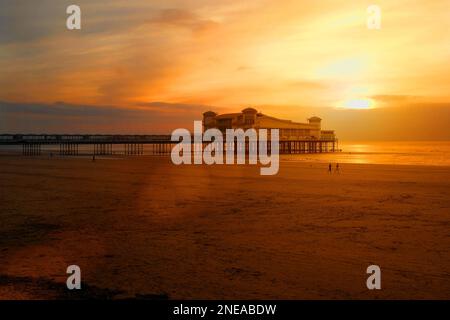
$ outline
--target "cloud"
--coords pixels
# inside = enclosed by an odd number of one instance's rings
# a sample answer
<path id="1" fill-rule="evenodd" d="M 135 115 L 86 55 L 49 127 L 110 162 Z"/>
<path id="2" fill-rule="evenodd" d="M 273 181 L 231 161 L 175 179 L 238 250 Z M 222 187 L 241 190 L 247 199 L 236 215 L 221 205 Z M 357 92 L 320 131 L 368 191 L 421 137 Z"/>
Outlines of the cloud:
<path id="1" fill-rule="evenodd" d="M 372 98 L 374 100 L 385 103 L 390 103 L 395 102 L 395 103 L 408 101 L 409 100 L 418 98 L 416 96 L 408 95 L 374 95 L 369 98 Z"/>
<path id="2" fill-rule="evenodd" d="M 222 109 L 212 106 L 197 104 L 172 103 L 162 102 L 142 102 L 136 104 L 136 107 L 140 108 L 144 110 L 168 114 L 176 114 L 182 112 L 186 114 L 192 115 L 197 117 L 202 114 L 202 113 L 211 109 L 218 110 Z"/>
<path id="3" fill-rule="evenodd" d="M 195 32 L 202 32 L 207 31 L 214 28 L 219 25 L 219 23 L 209 19 L 203 19 L 198 15 L 190 11 L 179 9 L 174 8 L 172 9 L 167 9 L 161 10 L 157 16 L 150 20 L 151 23 L 181 27 L 190 29 Z"/>
<path id="4" fill-rule="evenodd" d="M 43 38 L 58 32 L 58 19 L 56 18 L 60 11 L 64 16 L 65 12 L 64 1 L 57 2 L 50 0 L 40 0 L 38 5 L 36 1 L 28 0 L 5 0 L 0 2 L 0 44 L 25 43 Z M 61 19 L 61 23 L 66 20 Z"/>
<path id="5" fill-rule="evenodd" d="M 132 108 L 127 108 L 108 105 L 101 106 L 89 105 L 76 105 L 59 102 L 53 104 L 0 102 L 0 133 L 82 133 L 139 134 L 170 134 L 175 128 L 185 128 L 192 130 L 193 120 L 201 120 L 203 112 L 211 110 L 221 113 L 225 111 L 239 111 L 240 109 L 227 110 L 217 107 L 205 105 L 157 102 L 139 102 Z M 415 103 L 400 107 L 366 110 L 338 110 L 330 108 L 321 108 L 302 106 L 254 106 L 260 111 L 266 114 L 302 122 L 307 118 L 313 115 L 320 116 L 323 120 L 323 129 L 334 129 L 341 140 L 450 140 L 450 129 L 447 122 L 450 117 L 450 102 L 446 103 Z"/>
<path id="6" fill-rule="evenodd" d="M 52 104 L 38 103 L 19 103 L 0 101 L 0 133 L 109 133 L 138 134 L 161 133 L 170 134 L 173 129 L 180 127 L 191 128 L 193 120 L 202 120 L 202 113 L 210 109 L 210 106 L 154 102 L 140 103 L 134 108 L 113 106 L 114 105 L 80 105 L 58 102 Z"/>
<path id="7" fill-rule="evenodd" d="M 131 130 L 132 122 L 138 130 L 168 130 L 171 118 L 178 125 L 194 118 L 203 111 L 201 106 L 218 106 L 214 110 L 231 111 L 249 105 L 272 105 L 271 113 L 275 116 L 295 119 L 302 106 L 308 106 L 310 113 L 331 109 L 342 100 L 371 97 L 386 109 L 402 106 L 405 117 L 409 117 L 409 107 L 418 103 L 444 103 L 450 99 L 448 91 L 448 53 L 445 33 L 450 20 L 446 18 L 447 1 L 403 0 L 396 2 L 380 0 L 379 4 L 383 11 L 383 26 L 381 32 L 371 32 L 365 27 L 366 7 L 359 1 L 335 0 L 313 1 L 265 0 L 246 1 L 228 0 L 151 0 L 95 0 L 77 0 L 82 9 L 82 30 L 72 32 L 65 29 L 66 6 L 74 2 L 67 0 L 2 0 L 0 6 L 0 100 L 16 103 L 14 112 L 3 106 L 2 113 L 8 115 L 9 123 L 0 118 L 5 129 L 45 128 L 46 123 L 56 130 L 62 118 L 69 127 L 94 130 L 94 122 L 99 125 L 99 130 Z M 338 119 L 347 125 L 347 121 L 340 115 L 353 113 L 330 112 L 330 120 Z M 430 12 L 422 24 L 415 23 L 424 12 Z M 52 101 L 66 101 L 60 106 L 53 105 Z M 351 130 L 341 126 L 342 133 Z"/>

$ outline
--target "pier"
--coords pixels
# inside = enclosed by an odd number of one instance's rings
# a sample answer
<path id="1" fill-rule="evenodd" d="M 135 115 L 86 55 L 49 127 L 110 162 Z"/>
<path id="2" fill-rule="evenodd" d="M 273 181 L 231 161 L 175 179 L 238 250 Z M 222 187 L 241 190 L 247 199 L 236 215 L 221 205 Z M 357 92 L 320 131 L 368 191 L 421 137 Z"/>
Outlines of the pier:
<path id="1" fill-rule="evenodd" d="M 51 148 L 53 153 L 63 156 L 92 155 L 135 155 L 135 156 L 147 154 L 155 155 L 162 154 L 170 154 L 172 148 L 179 142 L 171 141 L 171 135 L 71 135 L 63 134 L 59 135 L 37 134 L 0 134 L 0 146 L 22 146 L 22 154 L 26 156 L 37 156 L 42 155 L 45 148 Z M 279 140 L 279 150 L 280 154 L 329 153 L 338 151 L 338 139 L 314 139 L 295 140 Z M 89 146 L 91 151 L 87 152 L 82 146 Z M 203 147 L 209 144 L 211 142 L 203 142 Z M 234 147 L 235 150 L 243 146 L 238 145 Z M 267 146 L 270 148 L 270 141 Z M 199 150 L 193 147 L 192 150 Z M 248 149 L 248 145 L 244 147 Z M 225 150 L 226 146 L 222 149 Z"/>

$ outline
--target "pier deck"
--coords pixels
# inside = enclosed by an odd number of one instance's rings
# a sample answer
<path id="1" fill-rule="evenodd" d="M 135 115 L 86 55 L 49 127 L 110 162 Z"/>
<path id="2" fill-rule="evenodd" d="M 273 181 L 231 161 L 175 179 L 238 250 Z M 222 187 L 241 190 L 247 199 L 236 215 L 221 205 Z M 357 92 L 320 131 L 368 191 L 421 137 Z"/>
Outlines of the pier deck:
<path id="1" fill-rule="evenodd" d="M 117 154 L 117 151 L 113 151 L 113 145 L 123 145 L 121 154 L 128 155 L 144 155 L 144 145 L 152 145 L 150 152 L 152 154 L 169 154 L 173 146 L 178 143 L 171 140 L 171 135 L 82 135 L 64 134 L 58 135 L 36 134 L 0 134 L 0 145 L 22 146 L 22 155 L 40 155 L 43 146 L 58 146 L 59 155 L 81 155 L 80 146 L 85 145 L 93 146 L 91 154 L 100 155 L 108 155 Z M 338 151 L 338 140 L 320 139 L 303 139 L 299 140 L 279 140 L 279 154 L 323 153 L 334 152 Z M 203 142 L 204 146 L 211 142 Z"/>

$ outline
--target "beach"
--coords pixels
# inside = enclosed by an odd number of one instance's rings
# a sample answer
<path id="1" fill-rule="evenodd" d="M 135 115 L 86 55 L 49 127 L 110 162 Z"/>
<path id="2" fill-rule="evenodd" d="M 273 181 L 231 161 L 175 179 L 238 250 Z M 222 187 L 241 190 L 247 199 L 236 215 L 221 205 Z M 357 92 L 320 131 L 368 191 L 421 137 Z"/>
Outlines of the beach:
<path id="1" fill-rule="evenodd" d="M 0 299 L 26 299 L 70 298 L 65 287 L 67 266 L 75 264 L 81 267 L 84 292 L 81 298 L 218 299 L 450 299 L 450 166 L 384 165 L 343 163 L 338 172 L 329 173 L 327 162 L 281 161 L 279 173 L 274 176 L 260 176 L 258 166 L 246 165 L 173 165 L 168 157 L 150 156 L 97 158 L 94 163 L 89 157 L 40 157 L 2 156 L 0 160 Z M 383 290 L 368 290 L 366 268 L 373 264 L 381 266 Z"/>

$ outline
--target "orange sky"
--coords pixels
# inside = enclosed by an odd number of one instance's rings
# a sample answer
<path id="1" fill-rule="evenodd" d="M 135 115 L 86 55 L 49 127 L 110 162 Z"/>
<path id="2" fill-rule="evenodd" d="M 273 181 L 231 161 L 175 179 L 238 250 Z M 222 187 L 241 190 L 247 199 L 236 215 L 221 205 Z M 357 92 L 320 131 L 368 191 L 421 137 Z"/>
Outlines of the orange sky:
<path id="1" fill-rule="evenodd" d="M 409 114 L 411 106 L 430 107 L 437 106 L 448 115 L 450 96 L 450 37 L 449 0 L 351 1 L 347 0 L 301 1 L 270 0 L 260 1 L 208 0 L 151 1 L 137 0 L 124 2 L 116 0 L 76 1 L 82 10 L 82 31 L 69 31 L 65 29 L 66 7 L 71 1 L 43 0 L 35 9 L 33 1 L 8 2 L 0 4 L 2 34 L 0 38 L 0 101 L 23 104 L 38 103 L 51 105 L 58 101 L 87 108 L 105 106 L 139 110 L 150 108 L 153 118 L 173 113 L 186 113 L 188 119 L 201 112 L 204 104 L 219 111 L 238 110 L 245 106 L 254 106 L 267 113 L 300 121 L 312 113 L 326 117 L 329 125 L 346 130 L 340 122 L 347 109 L 375 108 L 361 112 L 380 112 L 374 110 L 385 108 L 388 113 L 395 108 L 398 117 Z M 382 30 L 370 30 L 366 27 L 367 7 L 374 2 L 382 8 Z"/>

